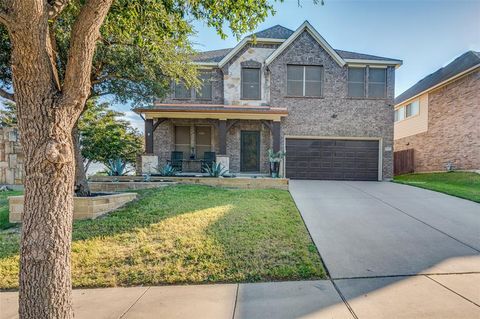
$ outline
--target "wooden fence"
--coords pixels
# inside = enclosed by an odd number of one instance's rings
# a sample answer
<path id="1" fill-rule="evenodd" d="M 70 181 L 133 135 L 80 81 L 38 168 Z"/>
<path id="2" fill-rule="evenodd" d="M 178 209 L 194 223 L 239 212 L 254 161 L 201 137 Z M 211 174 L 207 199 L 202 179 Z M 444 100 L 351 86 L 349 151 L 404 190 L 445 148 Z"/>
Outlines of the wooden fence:
<path id="1" fill-rule="evenodd" d="M 414 171 L 414 149 L 408 149 L 406 150 L 405 150 L 394 152 L 394 175 L 399 175 L 409 173 L 413 173 Z"/>

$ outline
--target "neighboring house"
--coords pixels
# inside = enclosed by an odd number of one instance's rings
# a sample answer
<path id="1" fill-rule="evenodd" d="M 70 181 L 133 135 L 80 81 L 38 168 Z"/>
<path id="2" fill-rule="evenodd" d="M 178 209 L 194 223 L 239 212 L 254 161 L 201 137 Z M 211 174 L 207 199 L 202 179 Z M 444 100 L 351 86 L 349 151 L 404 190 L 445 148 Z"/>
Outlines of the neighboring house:
<path id="1" fill-rule="evenodd" d="M 399 151 L 407 149 L 414 149 L 414 171 L 442 171 L 446 169 L 447 162 L 453 164 L 456 169 L 468 170 L 473 169 L 480 169 L 480 52 L 469 51 L 459 57 L 449 64 L 424 78 L 396 98 L 394 136 L 395 141 L 394 150 Z"/>
<path id="2" fill-rule="evenodd" d="M 215 153 L 216 158 L 234 173 L 268 173 L 269 167 L 267 149 L 287 151 L 281 174 L 289 178 L 310 179 L 379 180 L 392 178 L 393 138 L 393 113 L 395 68 L 401 65 L 402 61 L 393 59 L 333 49 L 309 23 L 305 22 L 295 32 L 278 25 L 246 37 L 235 48 L 199 53 L 194 60 L 200 69 L 203 86 L 197 90 L 185 87 L 182 83 L 172 84 L 172 95 L 149 107 L 136 109 L 145 119 L 146 155 L 142 157 L 142 168 L 145 173 L 157 165 L 162 166 L 174 157 L 182 156 L 184 171 L 199 170 L 198 166 L 192 164 Z"/>

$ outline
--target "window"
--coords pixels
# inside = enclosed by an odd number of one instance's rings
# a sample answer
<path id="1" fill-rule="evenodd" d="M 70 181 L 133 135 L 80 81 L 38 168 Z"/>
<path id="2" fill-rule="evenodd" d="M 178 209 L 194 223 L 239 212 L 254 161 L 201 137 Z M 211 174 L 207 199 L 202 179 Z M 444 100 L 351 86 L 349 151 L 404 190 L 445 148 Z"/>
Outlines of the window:
<path id="1" fill-rule="evenodd" d="M 211 150 L 211 127 L 207 126 L 198 126 L 196 127 L 195 128 L 195 133 L 196 139 L 195 137 L 196 147 L 196 158 L 201 159 L 205 158 L 204 157 L 204 153 L 206 152 L 210 152 Z"/>
<path id="2" fill-rule="evenodd" d="M 348 97 L 364 97 L 368 96 L 370 98 L 386 98 L 386 68 L 378 68 L 368 67 L 368 81 L 366 75 L 366 67 L 349 67 L 348 70 Z M 365 93 L 368 91 L 368 94 Z"/>
<path id="3" fill-rule="evenodd" d="M 212 88 L 211 75 L 208 73 L 201 73 L 199 77 L 202 83 L 201 87 L 196 91 L 196 98 L 199 99 L 208 100 L 212 99 Z"/>
<path id="4" fill-rule="evenodd" d="M 175 151 L 179 151 L 183 152 L 183 158 L 185 159 L 189 157 L 191 153 L 190 142 L 190 127 L 188 126 L 175 126 Z"/>
<path id="5" fill-rule="evenodd" d="M 190 88 L 187 88 L 185 84 L 182 82 L 177 82 L 179 83 L 175 83 L 174 92 L 174 97 L 180 99 L 190 99 L 191 97 L 191 92 Z"/>
<path id="6" fill-rule="evenodd" d="M 242 68 L 241 75 L 241 95 L 242 99 L 260 99 L 260 68 Z"/>
<path id="7" fill-rule="evenodd" d="M 395 111 L 395 117 L 394 121 L 397 122 L 403 120 L 405 117 L 404 107 L 402 107 L 396 110 Z"/>
<path id="8" fill-rule="evenodd" d="M 377 98 L 384 98 L 386 95 L 386 68 L 369 68 L 368 74 L 368 97 Z"/>
<path id="9" fill-rule="evenodd" d="M 360 68 L 356 67 L 358 68 L 348 68 L 348 96 L 351 97 L 365 97 L 365 68 Z"/>
<path id="10" fill-rule="evenodd" d="M 405 116 L 406 118 L 417 115 L 419 112 L 419 102 L 418 100 L 408 104 L 405 108 Z"/>
<path id="11" fill-rule="evenodd" d="M 301 96 L 318 97 L 322 95 L 322 66 L 309 66 L 291 65 L 287 65 L 287 96 Z"/>
<path id="12" fill-rule="evenodd" d="M 419 101 L 417 100 L 415 101 L 410 103 L 395 110 L 395 117 L 394 121 L 397 122 L 419 114 Z"/>

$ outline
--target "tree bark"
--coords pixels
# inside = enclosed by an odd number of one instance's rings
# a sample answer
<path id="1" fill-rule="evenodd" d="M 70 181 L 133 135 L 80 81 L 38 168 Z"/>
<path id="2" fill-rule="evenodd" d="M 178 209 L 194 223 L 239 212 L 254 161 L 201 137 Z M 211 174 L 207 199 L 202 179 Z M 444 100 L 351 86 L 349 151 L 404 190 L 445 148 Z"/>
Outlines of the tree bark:
<path id="1" fill-rule="evenodd" d="M 71 265 L 70 261 L 73 203 L 73 192 L 75 169 L 72 130 L 82 110 L 90 89 L 89 79 L 95 43 L 99 35 L 99 29 L 108 11 L 112 0 L 87 0 L 83 6 L 73 28 L 65 80 L 63 87 L 59 88 L 55 78 L 56 71 L 51 59 L 48 19 L 48 6 L 46 0 L 12 0 L 8 18 L 16 23 L 6 24 L 12 44 L 12 69 L 19 129 L 21 134 L 21 142 L 25 156 L 25 198 L 21 239 L 19 287 L 19 314 L 21 319 L 55 318 L 68 319 L 73 318 L 71 291 Z"/>
<path id="2" fill-rule="evenodd" d="M 76 124 L 72 131 L 72 136 L 74 152 L 75 160 L 75 184 L 74 188 L 76 196 L 81 197 L 87 197 L 91 194 L 86 175 L 86 169 L 84 165 L 84 159 L 81 152 L 80 141 L 80 135 L 77 124 Z"/>

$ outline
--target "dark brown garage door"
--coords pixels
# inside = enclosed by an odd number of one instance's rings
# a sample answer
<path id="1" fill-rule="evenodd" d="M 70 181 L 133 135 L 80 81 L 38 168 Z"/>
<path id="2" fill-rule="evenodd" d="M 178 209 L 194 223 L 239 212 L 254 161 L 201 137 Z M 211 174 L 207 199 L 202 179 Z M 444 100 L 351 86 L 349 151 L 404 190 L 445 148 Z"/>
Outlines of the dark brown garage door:
<path id="1" fill-rule="evenodd" d="M 286 139 L 286 177 L 294 179 L 314 179 L 337 180 L 378 180 L 378 156 L 379 146 L 378 141 L 364 140 L 339 140 L 317 139 Z"/>

